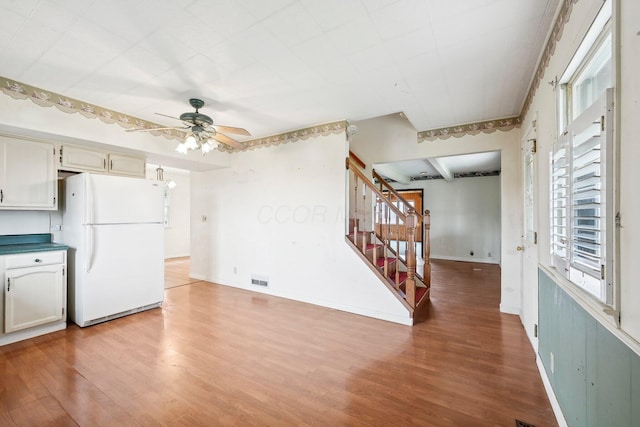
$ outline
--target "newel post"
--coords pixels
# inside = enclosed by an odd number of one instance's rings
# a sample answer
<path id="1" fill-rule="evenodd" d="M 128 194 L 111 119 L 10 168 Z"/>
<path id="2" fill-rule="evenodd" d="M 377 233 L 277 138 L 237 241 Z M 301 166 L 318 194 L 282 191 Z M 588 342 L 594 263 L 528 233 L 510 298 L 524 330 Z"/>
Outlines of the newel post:
<path id="1" fill-rule="evenodd" d="M 405 285 L 406 300 L 412 308 L 415 308 L 416 300 L 415 296 L 416 286 L 415 274 L 416 270 L 416 252 L 415 248 L 416 232 L 418 221 L 418 217 L 414 210 L 410 210 L 406 216 L 407 244 L 407 254 L 406 258 L 407 272 L 407 277 Z"/>
<path id="2" fill-rule="evenodd" d="M 430 253 L 430 210 L 425 210 L 423 218 L 423 221 L 425 232 L 423 240 L 423 258 L 424 262 L 423 271 L 423 276 L 426 286 L 429 287 L 431 282 L 431 276 Z"/>

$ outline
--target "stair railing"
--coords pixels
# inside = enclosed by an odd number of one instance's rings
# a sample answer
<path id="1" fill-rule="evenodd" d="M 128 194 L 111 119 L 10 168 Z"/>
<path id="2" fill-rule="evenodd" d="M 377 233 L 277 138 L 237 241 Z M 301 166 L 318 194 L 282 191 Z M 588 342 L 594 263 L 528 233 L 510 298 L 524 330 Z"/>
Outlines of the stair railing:
<path id="1" fill-rule="evenodd" d="M 384 275 L 388 277 L 390 254 L 394 253 L 398 259 L 401 253 L 399 245 L 400 241 L 400 229 L 406 230 L 406 236 L 407 248 L 404 260 L 407 269 L 404 284 L 404 291 L 406 302 L 414 309 L 416 305 L 416 234 L 419 222 L 415 209 L 410 205 L 395 191 L 385 191 L 370 180 L 366 176 L 360 167 L 361 163 L 350 157 L 346 157 L 346 167 L 349 172 L 349 191 L 348 234 L 356 246 L 365 255 L 369 249 L 372 255 L 370 261 L 376 266 L 381 251 Z M 399 291 L 401 284 L 401 272 L 396 264 L 395 273 L 393 278 L 394 286 Z M 396 241 L 396 250 L 392 250 L 391 241 Z M 382 242 L 381 248 L 376 243 L 376 238 Z M 373 231 L 366 233 L 367 228 Z"/>
<path id="2" fill-rule="evenodd" d="M 431 269 L 430 262 L 430 240 L 429 236 L 430 230 L 430 211 L 426 210 L 416 225 L 416 233 L 421 233 L 420 224 L 422 224 L 424 229 L 424 235 L 422 241 L 422 255 L 424 263 L 423 266 L 422 277 L 419 277 L 425 285 L 430 286 Z M 378 182 L 380 190 L 389 192 L 391 200 L 396 200 L 399 207 L 404 213 L 416 213 L 415 208 L 394 188 L 380 175 L 373 169 L 372 174 L 373 178 Z M 406 236 L 407 246 L 407 250 L 410 245 L 409 239 L 409 235 Z M 418 234 L 414 234 L 414 240 L 413 244 L 415 246 Z M 407 227 L 407 235 L 408 234 L 408 225 Z"/>

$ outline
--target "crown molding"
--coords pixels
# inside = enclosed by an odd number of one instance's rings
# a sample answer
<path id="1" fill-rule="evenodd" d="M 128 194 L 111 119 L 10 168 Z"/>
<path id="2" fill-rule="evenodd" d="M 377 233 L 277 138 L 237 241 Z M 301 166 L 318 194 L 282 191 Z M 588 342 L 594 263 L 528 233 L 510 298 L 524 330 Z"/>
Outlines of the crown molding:
<path id="1" fill-rule="evenodd" d="M 0 76 L 0 86 L 3 93 L 17 100 L 29 100 L 42 107 L 49 107 L 53 106 L 64 113 L 73 114 L 78 113 L 87 118 L 92 119 L 98 119 L 104 123 L 109 124 L 117 124 L 126 129 L 138 128 L 143 129 L 152 129 L 164 126 L 129 115 L 72 98 L 50 91 Z M 177 130 L 165 130 L 157 131 L 150 130 L 149 133 L 158 136 L 162 136 L 169 139 L 179 139 L 184 138 L 184 133 Z"/>
<path id="2" fill-rule="evenodd" d="M 156 136 L 162 136 L 169 139 L 181 139 L 185 138 L 185 133 L 178 130 L 167 129 L 155 131 L 153 129 L 165 126 L 72 98 L 50 91 L 0 76 L 0 88 L 4 94 L 18 100 L 29 100 L 39 106 L 46 107 L 54 106 L 60 111 L 70 114 L 78 113 L 87 118 L 99 120 L 107 124 L 117 124 L 126 129 L 138 128 L 143 129 L 150 129 L 149 133 Z M 266 137 L 240 142 L 246 147 L 242 148 L 233 148 L 220 143 L 218 150 L 230 153 L 269 147 L 332 134 L 346 133 L 348 122 L 344 120 L 314 126 Z"/>
<path id="3" fill-rule="evenodd" d="M 451 137 L 459 138 L 468 135 L 475 135 L 481 133 L 492 133 L 498 130 L 503 131 L 508 131 L 521 126 L 521 121 L 520 117 L 510 117 L 512 118 L 499 119 L 441 128 L 422 131 L 417 134 L 418 143 L 440 139 L 447 139 Z"/>
<path id="4" fill-rule="evenodd" d="M 312 138 L 334 134 L 346 133 L 349 123 L 345 120 L 317 125 L 301 129 L 271 136 L 244 141 L 241 143 L 246 147 L 243 149 L 235 149 L 228 147 L 220 147 L 222 151 L 233 152 L 237 152 L 251 150 L 258 148 L 265 148 Z"/>
<path id="5" fill-rule="evenodd" d="M 554 53 L 557 44 L 561 39 L 565 25 L 569 21 L 573 7 L 579 0 L 563 0 L 563 2 L 542 54 L 521 111 L 520 118 L 524 119 L 533 101 L 535 95 L 544 76 L 545 72 Z"/>
<path id="6" fill-rule="evenodd" d="M 506 119 L 493 120 L 463 125 L 459 125 L 435 129 L 426 130 L 418 132 L 418 143 L 440 139 L 446 139 L 452 136 L 458 138 L 467 135 L 475 135 L 479 133 L 491 133 L 497 130 L 506 131 L 513 129 L 515 127 L 520 127 L 533 101 L 534 97 L 551 59 L 555 51 L 556 45 L 560 41 L 565 25 L 569 20 L 573 7 L 579 0 L 563 0 L 563 1 L 538 64 L 522 108 L 519 116 Z"/>

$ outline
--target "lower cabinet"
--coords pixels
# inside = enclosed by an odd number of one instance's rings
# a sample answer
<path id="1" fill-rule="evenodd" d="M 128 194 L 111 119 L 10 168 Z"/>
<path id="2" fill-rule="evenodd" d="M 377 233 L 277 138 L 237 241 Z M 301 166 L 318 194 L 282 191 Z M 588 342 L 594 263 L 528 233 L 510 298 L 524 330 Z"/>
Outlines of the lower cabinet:
<path id="1" fill-rule="evenodd" d="M 66 317 L 66 286 L 65 263 L 52 263 L 48 265 L 36 265 L 42 263 L 52 262 L 58 259 L 64 260 L 64 252 L 48 252 L 17 255 L 19 261 L 25 260 L 26 262 L 16 263 L 15 268 L 9 268 L 11 264 L 11 256 L 7 257 L 7 268 L 5 272 L 4 291 L 4 332 L 9 333 L 57 321 L 63 321 Z"/>

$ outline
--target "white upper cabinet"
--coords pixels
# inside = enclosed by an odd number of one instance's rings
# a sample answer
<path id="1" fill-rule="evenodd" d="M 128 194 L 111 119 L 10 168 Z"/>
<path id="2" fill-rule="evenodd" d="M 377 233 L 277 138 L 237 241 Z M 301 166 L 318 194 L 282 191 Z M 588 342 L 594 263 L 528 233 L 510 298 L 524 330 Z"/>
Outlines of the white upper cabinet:
<path id="1" fill-rule="evenodd" d="M 130 176 L 143 177 L 145 176 L 145 171 L 146 163 L 144 159 L 117 154 L 109 154 L 109 173 L 114 174 Z"/>
<path id="2" fill-rule="evenodd" d="M 55 162 L 55 148 L 53 144 L 31 141 L 3 136 L 0 136 L 0 209 L 29 210 L 57 210 L 57 172 Z"/>
<path id="3" fill-rule="evenodd" d="M 68 171 L 83 172 L 91 172 L 104 173 L 136 177 L 145 177 L 146 160 L 144 158 L 112 153 L 68 145 L 64 145 L 61 149 L 61 154 L 60 169 Z"/>
<path id="4" fill-rule="evenodd" d="M 68 146 L 64 145 L 61 150 L 61 169 L 73 171 L 82 171 L 105 172 L 107 171 L 107 164 L 108 156 L 106 153 L 72 146 Z"/>

